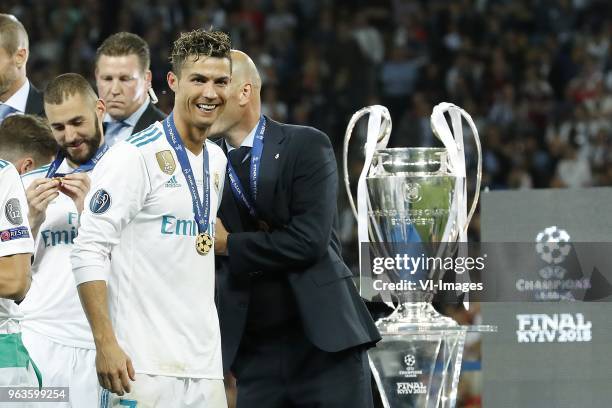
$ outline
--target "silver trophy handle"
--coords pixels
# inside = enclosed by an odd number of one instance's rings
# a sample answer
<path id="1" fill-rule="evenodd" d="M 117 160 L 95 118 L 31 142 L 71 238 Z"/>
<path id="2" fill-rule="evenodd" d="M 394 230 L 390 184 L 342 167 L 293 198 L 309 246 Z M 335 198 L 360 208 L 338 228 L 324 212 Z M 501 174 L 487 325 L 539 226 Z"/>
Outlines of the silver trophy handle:
<path id="1" fill-rule="evenodd" d="M 463 138 L 463 134 L 461 126 L 461 117 L 463 117 L 469 125 L 472 132 L 477 151 L 477 163 L 476 186 L 474 196 L 462 231 L 466 233 L 472 218 L 476 210 L 480 192 L 482 173 L 482 151 L 478 131 L 470 115 L 463 109 L 451 103 L 443 102 L 435 106 L 431 118 L 431 127 L 434 134 L 445 146 L 450 153 L 454 147 L 455 153 L 464 157 Z M 453 132 L 451 132 L 446 119 L 442 116 L 444 112 L 450 112 L 453 128 Z M 458 138 L 462 141 L 460 143 L 456 142 Z M 465 178 L 467 184 L 467 175 L 463 174 Z M 455 116 L 458 112 L 459 116 Z M 462 172 L 466 172 L 463 168 Z"/>
<path id="2" fill-rule="evenodd" d="M 369 106 L 361 109 L 354 113 L 350 120 L 345 133 L 343 152 L 343 164 L 344 182 L 349 201 L 349 203 L 355 219 L 358 219 L 358 215 L 354 200 L 351 193 L 350 186 L 350 182 L 348 168 L 348 152 L 349 142 L 354 128 L 358 120 L 362 117 L 372 112 L 375 106 Z M 382 148 L 386 147 L 386 144 L 391 133 L 392 127 L 391 117 L 386 109 L 381 111 L 382 122 L 379 134 L 377 138 L 377 143 L 384 143 L 385 146 L 376 146 Z"/>
<path id="3" fill-rule="evenodd" d="M 477 151 L 477 164 L 476 183 L 474 195 L 472 203 L 467 217 L 467 221 L 465 227 L 466 233 L 477 206 L 478 202 L 480 193 L 482 174 L 482 153 L 480 140 L 478 132 L 476 127 L 470 115 L 465 111 L 461 108 L 461 113 L 468 123 L 472 131 L 473 136 Z"/>

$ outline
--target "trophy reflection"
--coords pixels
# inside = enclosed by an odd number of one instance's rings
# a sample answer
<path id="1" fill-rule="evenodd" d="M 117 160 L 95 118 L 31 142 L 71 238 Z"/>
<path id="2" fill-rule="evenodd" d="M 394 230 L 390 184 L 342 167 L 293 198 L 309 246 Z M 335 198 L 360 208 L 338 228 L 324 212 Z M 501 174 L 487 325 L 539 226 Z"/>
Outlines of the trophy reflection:
<path id="1" fill-rule="evenodd" d="M 451 259 L 463 250 L 457 243 L 467 240 L 467 226 L 476 206 L 480 186 L 481 162 L 480 145 L 476 128 L 468 114 L 454 105 L 445 103 L 436 106 L 432 115 L 432 129 L 445 147 L 441 148 L 385 148 L 392 128 L 388 110 L 381 106 L 371 106 L 358 111 L 349 122 L 344 145 L 345 182 L 351 205 L 358 220 L 361 268 L 360 290 L 363 297 L 383 301 L 395 308 L 392 314 L 376 323 L 384 339 L 369 352 L 370 362 L 385 407 L 404 407 L 451 408 L 455 406 L 464 341 L 468 328 L 436 312 L 431 303 L 445 271 L 439 259 Z M 356 209 L 350 192 L 347 168 L 348 144 L 355 122 L 369 113 L 367 138 L 365 146 L 365 164 L 358 184 Z M 467 121 L 474 135 L 478 157 L 476 193 L 468 215 L 467 209 L 467 193 L 462 118 Z M 381 271 L 371 268 L 373 258 L 387 261 Z M 411 264 L 398 261 L 420 258 L 420 267 L 405 268 Z M 454 279 L 465 280 L 467 276 L 456 275 Z M 448 123 L 445 114 L 451 118 L 452 130 Z"/>

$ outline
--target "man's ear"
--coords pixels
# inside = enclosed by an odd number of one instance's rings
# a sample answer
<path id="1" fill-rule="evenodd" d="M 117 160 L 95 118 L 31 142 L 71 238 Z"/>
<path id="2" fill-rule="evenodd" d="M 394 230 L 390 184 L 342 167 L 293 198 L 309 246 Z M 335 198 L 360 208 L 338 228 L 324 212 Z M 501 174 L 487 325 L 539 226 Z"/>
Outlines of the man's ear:
<path id="1" fill-rule="evenodd" d="M 248 83 L 244 83 L 246 84 L 243 84 L 240 91 L 239 100 L 239 106 L 243 106 L 247 105 L 250 101 L 252 93 L 252 84 Z"/>
<path id="2" fill-rule="evenodd" d="M 179 79 L 175 73 L 171 71 L 169 71 L 167 75 L 167 82 L 169 87 L 172 91 L 176 93 L 178 88 L 178 83 Z"/>
<path id="3" fill-rule="evenodd" d="M 14 55 L 16 65 L 20 70 L 27 63 L 28 57 L 28 50 L 25 48 L 18 48 Z"/>
<path id="4" fill-rule="evenodd" d="M 17 161 L 16 166 L 15 166 L 19 174 L 22 175 L 35 169 L 35 164 L 36 164 L 33 158 L 28 156 L 24 158 Z"/>
<path id="5" fill-rule="evenodd" d="M 150 89 L 152 85 L 152 74 L 151 70 L 146 70 L 145 73 L 144 77 L 146 85 L 146 90 Z"/>
<path id="6" fill-rule="evenodd" d="M 105 102 L 101 99 L 99 99 L 101 98 L 97 99 L 96 104 L 95 111 L 96 109 L 96 114 L 100 123 L 102 123 L 106 110 Z"/>

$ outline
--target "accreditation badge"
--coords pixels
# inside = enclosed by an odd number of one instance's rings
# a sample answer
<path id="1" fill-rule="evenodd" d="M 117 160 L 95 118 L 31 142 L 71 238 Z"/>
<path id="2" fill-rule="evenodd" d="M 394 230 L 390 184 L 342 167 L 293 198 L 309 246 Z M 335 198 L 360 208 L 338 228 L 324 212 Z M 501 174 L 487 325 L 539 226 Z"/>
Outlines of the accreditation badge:
<path id="1" fill-rule="evenodd" d="M 220 174 L 219 172 L 215 172 L 213 175 L 213 182 L 215 190 L 218 194 L 219 191 L 220 181 Z"/>
<path id="2" fill-rule="evenodd" d="M 165 150 L 156 153 L 157 162 L 161 170 L 165 173 L 169 175 L 173 174 L 176 168 L 176 163 L 172 154 L 170 150 Z"/>

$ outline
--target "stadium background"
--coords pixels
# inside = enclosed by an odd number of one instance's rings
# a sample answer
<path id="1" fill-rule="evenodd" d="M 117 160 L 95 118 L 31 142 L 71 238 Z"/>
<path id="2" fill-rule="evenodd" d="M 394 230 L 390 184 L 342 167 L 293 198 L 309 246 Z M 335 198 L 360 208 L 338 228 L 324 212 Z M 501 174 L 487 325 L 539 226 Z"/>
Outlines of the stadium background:
<path id="1" fill-rule="evenodd" d="M 169 113 L 174 99 L 165 82 L 170 47 L 179 32 L 200 27 L 221 29 L 231 34 L 233 46 L 250 54 L 263 76 L 262 110 L 276 120 L 314 126 L 328 133 L 339 154 L 349 116 L 363 106 L 379 103 L 390 108 L 394 124 L 391 146 L 426 146 L 435 144 L 429 125 L 430 110 L 437 102 L 450 101 L 466 109 L 476 121 L 483 144 L 483 185 L 491 189 L 604 186 L 612 185 L 612 150 L 609 142 L 612 132 L 612 3 L 604 0 L 473 0 L 234 0 L 184 1 L 2 0 L 1 12 L 15 14 L 23 23 L 30 36 L 29 79 L 42 90 L 51 78 L 65 72 L 78 72 L 93 82 L 95 49 L 105 37 L 120 30 L 140 34 L 150 45 L 154 88 L 160 100 L 158 107 Z M 468 349 L 460 396 L 461 407 L 480 407 L 478 367 L 480 345 L 475 338 Z M 356 270 L 356 230 L 342 189 L 339 196 L 340 228 L 346 261 Z M 478 318 L 477 307 L 469 313 L 455 312 L 455 318 L 466 323 Z M 474 220 L 471 230 L 472 239 L 479 239 L 479 219 Z M 354 176 L 360 171 L 358 154 L 353 154 L 356 162 L 349 164 Z"/>

